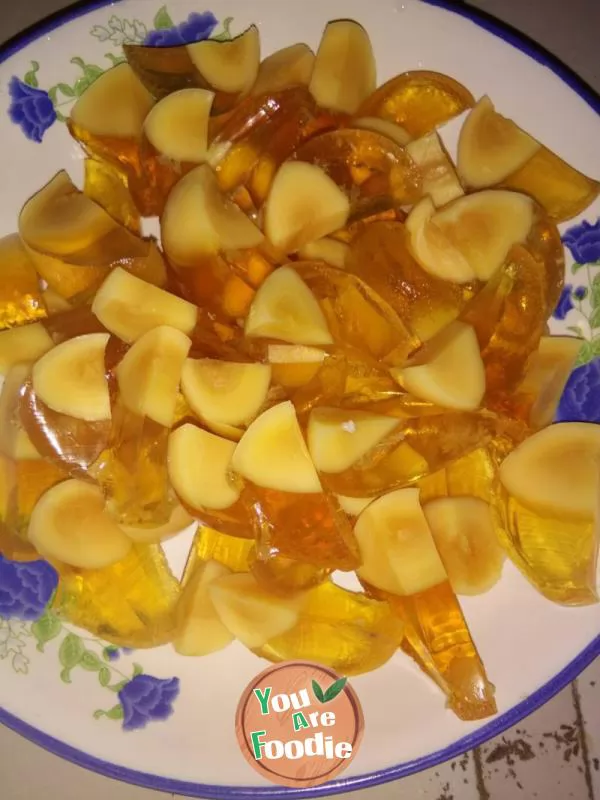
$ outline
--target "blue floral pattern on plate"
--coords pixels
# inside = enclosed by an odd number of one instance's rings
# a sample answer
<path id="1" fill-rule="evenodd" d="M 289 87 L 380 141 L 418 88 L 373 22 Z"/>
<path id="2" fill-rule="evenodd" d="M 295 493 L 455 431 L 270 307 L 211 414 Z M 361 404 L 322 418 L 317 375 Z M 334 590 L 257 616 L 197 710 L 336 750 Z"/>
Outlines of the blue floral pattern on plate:
<path id="1" fill-rule="evenodd" d="M 197 13 L 190 14 L 186 21 L 174 26 L 150 31 L 144 41 L 144 45 L 153 46 L 176 46 L 198 42 L 209 38 L 219 23 L 216 18 L 211 12 Z"/>
<path id="2" fill-rule="evenodd" d="M 26 562 L 15 562 L 5 559 L 0 553 L 0 616 L 14 618 L 26 621 L 32 621 L 38 619 L 44 612 L 58 584 L 58 575 L 52 566 L 45 561 L 41 560 Z"/>
<path id="3" fill-rule="evenodd" d="M 123 720 L 123 727 L 126 731 L 142 728 L 150 721 L 167 719 L 173 712 L 173 702 L 179 694 L 179 678 L 161 679 L 142 674 L 136 676 L 123 687 L 118 694 L 124 715 Z"/>
<path id="4" fill-rule="evenodd" d="M 9 83 L 9 94 L 11 98 L 11 103 L 9 109 L 9 116 L 14 123 L 20 126 L 24 134 L 33 141 L 40 143 L 46 131 L 53 125 L 57 118 L 54 105 L 47 92 L 30 85 L 14 76 Z"/>

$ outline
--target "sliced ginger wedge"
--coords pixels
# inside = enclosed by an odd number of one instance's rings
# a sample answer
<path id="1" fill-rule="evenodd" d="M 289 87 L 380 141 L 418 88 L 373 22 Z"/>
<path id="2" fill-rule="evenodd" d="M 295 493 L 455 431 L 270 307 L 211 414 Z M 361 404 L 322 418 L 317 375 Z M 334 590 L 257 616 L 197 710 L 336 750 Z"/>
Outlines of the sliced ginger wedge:
<path id="1" fill-rule="evenodd" d="M 184 365 L 181 380 L 182 390 L 187 401 L 191 408 L 203 421 L 234 426 L 246 425 L 255 418 L 266 400 L 271 380 L 271 368 L 268 364 L 248 363 L 234 363 L 208 359 L 188 359 Z"/>
<path id="2" fill-rule="evenodd" d="M 364 28 L 353 20 L 339 20 L 328 23 L 322 36 L 316 57 L 309 87 L 311 93 L 320 106 L 335 111 L 351 114 L 355 113 L 363 102 L 376 89 L 376 63 L 370 39 Z"/>
<path id="3" fill-rule="evenodd" d="M 184 334 L 175 328 L 167 326 L 160 326 L 151 330 L 139 338 L 128 351 L 115 369 L 121 398 L 125 406 L 131 411 L 141 416 L 145 416 L 166 427 L 171 427 L 175 417 L 181 373 L 191 345 L 191 340 Z"/>
<path id="4" fill-rule="evenodd" d="M 459 136 L 457 166 L 459 174 L 467 186 L 475 190 L 497 185 L 531 159 L 542 145 L 522 130 L 512 121 L 497 113 L 492 102 L 488 96 L 483 96 L 469 113 L 463 125 Z"/>
<path id="5" fill-rule="evenodd" d="M 230 463 L 236 446 L 235 442 L 230 441 L 203 430 L 192 424 L 185 424 L 169 434 L 168 455 L 168 471 L 170 481 L 179 498 L 189 507 L 196 510 L 205 509 L 222 510 L 229 508 L 239 499 L 241 491 L 241 483 L 230 476 Z"/>
<path id="6" fill-rule="evenodd" d="M 96 294 L 92 306 L 92 311 L 104 326 L 108 330 L 126 342 L 131 343 L 157 326 L 168 325 L 189 335 L 196 326 L 198 311 L 196 306 L 131 274 L 118 266 L 108 276 Z"/>
<path id="7" fill-rule="evenodd" d="M 246 249 L 259 245 L 263 240 L 263 234 L 241 209 L 221 193 L 215 174 L 208 165 L 201 165 L 188 173 L 179 181 L 169 195 L 161 221 L 162 243 L 168 258 L 181 267 L 195 267 L 202 257 L 224 250 Z"/>
<path id="8" fill-rule="evenodd" d="M 325 473 L 338 474 L 350 468 L 358 462 L 398 427 L 400 421 L 394 418 L 363 411 L 318 407 L 311 412 L 308 425 L 308 440 L 309 452 L 318 471 Z"/>
<path id="9" fill-rule="evenodd" d="M 211 581 L 208 591 L 218 616 L 232 634 L 248 648 L 257 648 L 294 627 L 298 621 L 305 598 L 304 593 L 288 596 L 283 598 L 279 595 L 272 595 L 259 585 L 254 576 L 248 573 L 236 573 Z"/>
<path id="10" fill-rule="evenodd" d="M 424 504 L 423 510 L 441 558 L 447 571 L 449 579 L 455 592 L 461 595 L 478 595 L 486 592 L 496 584 L 501 576 L 505 555 L 496 535 L 489 505 L 478 497 L 443 497 Z"/>
<path id="11" fill-rule="evenodd" d="M 258 28 L 253 25 L 239 36 L 229 41 L 205 40 L 187 45 L 187 51 L 191 60 L 202 77 L 211 88 L 231 94 L 244 94 L 250 91 L 258 75 L 260 60 L 260 38 Z"/>
<path id="12" fill-rule="evenodd" d="M 103 493 L 99 487 L 81 480 L 72 479 L 57 484 L 43 494 L 33 509 L 28 530 L 28 538 L 42 556 L 76 567 L 86 569 L 102 569 L 124 559 L 132 547 L 131 541 L 106 511 Z"/>
<path id="13" fill-rule="evenodd" d="M 200 88 L 188 88 L 169 94 L 155 105 L 146 118 L 144 124 L 144 132 L 148 140 L 160 154 L 174 161 L 200 164 L 207 160 L 208 137 L 208 126 L 214 93 Z"/>
<path id="14" fill-rule="evenodd" d="M 153 527 L 144 527 L 124 525 L 119 525 L 125 534 L 134 542 L 138 544 L 150 544 L 165 541 L 174 537 L 193 524 L 194 520 L 185 509 L 180 505 L 176 505 L 174 508 L 168 521 L 161 525 Z"/>
<path id="15" fill-rule="evenodd" d="M 12 366 L 22 362 L 34 361 L 49 351 L 54 347 L 54 341 L 42 323 L 37 322 L 1 331 L 0 332 L 0 374 L 5 375 Z"/>
<path id="16" fill-rule="evenodd" d="M 393 376 L 403 388 L 420 399 L 428 401 L 445 408 L 467 411 L 474 410 L 479 407 L 484 396 L 486 388 L 485 369 L 480 351 L 476 333 L 471 326 L 456 320 L 427 342 L 407 366 L 390 369 Z"/>
<path id="17" fill-rule="evenodd" d="M 329 237 L 325 237 L 308 243 L 299 249 L 298 254 L 302 260 L 313 261 L 322 261 L 342 270 L 345 266 L 346 260 L 350 251 L 350 246 L 344 242 Z"/>
<path id="18" fill-rule="evenodd" d="M 243 477 L 261 487 L 295 493 L 320 493 L 322 490 L 320 482 L 302 435 L 293 404 L 287 401 L 275 406 L 261 414 L 249 427 L 236 447 L 231 463 L 232 469 Z"/>
<path id="19" fill-rule="evenodd" d="M 234 640 L 234 636 L 219 618 L 209 593 L 210 586 L 215 581 L 231 574 L 230 570 L 218 561 L 212 560 L 197 566 L 184 587 L 176 608 L 176 630 L 173 641 L 175 651 L 184 656 L 203 656 L 221 650 Z"/>
<path id="20" fill-rule="evenodd" d="M 334 343 L 325 316 L 315 296 L 293 268 L 285 266 L 277 269 L 267 278 L 257 292 L 250 307 L 245 324 L 245 333 L 247 337 L 276 339 L 293 344 L 306 345 L 326 345 Z"/>
<path id="21" fill-rule="evenodd" d="M 391 492 L 373 501 L 359 516 L 354 529 L 362 560 L 362 566 L 356 571 L 360 578 L 379 589 L 399 595 L 408 596 L 422 592 L 447 580 L 447 574 L 419 501 L 419 489 L 406 488 Z"/>
<path id="22" fill-rule="evenodd" d="M 464 192 L 451 160 L 443 148 L 439 135 L 435 131 L 427 135 L 407 143 L 406 150 L 421 172 L 422 176 L 422 193 L 430 196 L 434 204 L 438 208 L 462 196 Z"/>
<path id="23" fill-rule="evenodd" d="M 319 239 L 343 227 L 347 222 L 350 210 L 350 203 L 346 194 L 319 166 L 301 161 L 290 161 L 283 164 L 275 175 L 264 209 L 264 228 L 267 238 L 276 249 L 285 252 L 294 252 L 308 243 Z"/>
<path id="24" fill-rule="evenodd" d="M 71 110 L 71 121 L 78 127 L 95 136 L 121 138 L 138 138 L 141 134 L 144 121 L 154 104 L 154 98 L 139 80 L 130 66 L 124 63 L 116 66 L 99 76 L 80 97 Z"/>
<path id="25" fill-rule="evenodd" d="M 404 147 L 411 141 L 411 136 L 402 126 L 389 120 L 382 119 L 378 117 L 360 117 L 351 121 L 351 126 L 355 128 L 373 131 L 382 134 L 397 144 Z"/>
<path id="26" fill-rule="evenodd" d="M 594 520 L 598 507 L 598 489 L 600 478 L 600 426 L 592 423 L 578 422 L 566 422 L 552 425 L 538 432 L 523 442 L 507 456 L 500 468 L 500 479 L 508 493 L 524 505 L 543 515 L 590 521 Z"/>
<path id="27" fill-rule="evenodd" d="M 529 414 L 529 424 L 536 429 L 545 427 L 553 422 L 559 402 L 568 379 L 574 367 L 582 345 L 582 339 L 565 336 L 542 336 L 537 353 L 532 356 L 523 381 L 518 388 L 519 393 L 531 394 L 535 398 Z"/>
<path id="28" fill-rule="evenodd" d="M 315 58 L 314 53 L 305 43 L 298 43 L 276 51 L 264 59 L 260 64 L 257 77 L 251 91 L 252 95 L 256 96 L 279 91 L 288 87 L 299 85 L 308 85 L 312 74 Z"/>
<path id="29" fill-rule="evenodd" d="M 32 372 L 32 384 L 37 397 L 51 409 L 68 416 L 92 422 L 111 419 L 110 395 L 105 367 L 105 350 L 110 335 L 106 333 L 95 333 L 76 337 L 59 344 L 43 356 L 34 364 Z"/>
<path id="30" fill-rule="evenodd" d="M 414 256 L 424 270 L 437 277 L 458 283 L 476 279 L 487 281 L 503 263 L 512 245 L 525 241 L 533 223 L 534 207 L 532 200 L 522 193 L 500 190 L 488 190 L 460 197 L 439 211 L 435 211 L 431 200 L 427 197 L 417 205 L 409 215 L 406 225 L 410 235 L 410 245 Z"/>

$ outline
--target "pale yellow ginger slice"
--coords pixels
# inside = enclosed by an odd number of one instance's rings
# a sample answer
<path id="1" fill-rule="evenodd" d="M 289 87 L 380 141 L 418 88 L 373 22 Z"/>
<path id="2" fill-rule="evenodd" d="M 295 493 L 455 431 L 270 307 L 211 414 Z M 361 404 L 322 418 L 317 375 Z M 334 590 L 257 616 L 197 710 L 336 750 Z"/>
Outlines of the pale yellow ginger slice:
<path id="1" fill-rule="evenodd" d="M 576 362 L 583 343 L 581 339 L 564 336 L 542 336 L 538 350 L 531 358 L 523 381 L 517 391 L 532 394 L 535 398 L 529 416 L 529 424 L 536 429 L 545 427 L 553 421 L 563 391 Z"/>
<path id="2" fill-rule="evenodd" d="M 54 341 L 42 323 L 37 322 L 13 328 L 0 331 L 0 375 L 6 375 L 10 368 L 22 362 L 34 361 L 42 356 L 54 347 Z"/>
<path id="3" fill-rule="evenodd" d="M 504 262 L 512 246 L 525 241 L 533 223 L 534 208 L 533 201 L 523 193 L 501 190 L 488 190 L 461 197 L 436 212 L 430 198 L 423 199 L 410 213 L 406 223 L 410 236 L 410 244 L 413 254 L 423 269 L 435 276 L 452 282 L 461 283 L 476 279 L 487 281 Z"/>
<path id="4" fill-rule="evenodd" d="M 221 41 L 208 39 L 187 45 L 187 51 L 195 67 L 212 89 L 232 94 L 249 92 L 257 78 L 260 62 L 260 38 L 258 28 L 253 25 L 233 40 Z"/>
<path id="5" fill-rule="evenodd" d="M 552 425 L 537 432 L 519 445 L 509 454 L 500 467 L 500 479 L 508 493 L 524 505 L 541 514 L 585 521 L 592 521 L 597 513 L 600 477 L 600 425 L 582 422 L 565 422 Z"/>
<path id="6" fill-rule="evenodd" d="M 361 117 L 351 121 L 351 127 L 361 129 L 373 131 L 385 136 L 400 146 L 406 146 L 411 140 L 411 136 L 403 127 L 396 123 L 376 117 Z"/>
<path id="7" fill-rule="evenodd" d="M 208 592 L 219 617 L 230 632 L 248 648 L 257 648 L 294 627 L 298 621 L 305 599 L 304 593 L 284 597 L 270 594 L 258 584 L 254 576 L 248 573 L 235 573 L 215 580 L 210 583 Z"/>
<path id="8" fill-rule="evenodd" d="M 176 629 L 173 641 L 173 646 L 176 652 L 185 656 L 204 656 L 221 650 L 233 641 L 234 637 L 218 616 L 210 596 L 209 589 L 213 582 L 230 574 L 230 570 L 218 561 L 212 560 L 198 565 L 184 587 L 176 608 Z"/>
<path id="9" fill-rule="evenodd" d="M 120 561 L 127 555 L 132 546 L 132 542 L 107 512 L 103 492 L 98 486 L 81 480 L 73 479 L 57 484 L 43 494 L 33 509 L 28 529 L 28 539 L 43 557 L 83 569 L 102 569 Z"/>
<path id="10" fill-rule="evenodd" d="M 308 85 L 312 74 L 315 58 L 314 53 L 305 43 L 297 43 L 276 51 L 267 57 L 261 62 L 256 80 L 250 93 L 255 96 L 273 93 L 292 86 Z"/>
<path id="11" fill-rule="evenodd" d="M 105 366 L 105 352 L 110 334 L 94 333 L 79 336 L 61 343 L 42 356 L 34 365 L 32 371 L 32 384 L 37 397 L 50 408 L 60 413 L 91 422 L 111 419 L 110 396 Z"/>
<path id="12" fill-rule="evenodd" d="M 420 169 L 422 177 L 422 193 L 430 196 L 434 204 L 438 208 L 462 196 L 464 192 L 451 160 L 443 148 L 439 135 L 435 131 L 425 136 L 407 144 L 406 149 L 411 158 Z"/>
<path id="13" fill-rule="evenodd" d="M 335 495 L 343 511 L 350 516 L 357 517 L 365 510 L 367 506 L 375 500 L 375 497 L 352 497 L 341 495 Z"/>
<path id="14" fill-rule="evenodd" d="M 281 251 L 291 253 L 311 242 L 326 236 L 345 226 L 350 212 L 350 202 L 345 192 L 317 165 L 299 161 L 290 161 L 284 163 L 276 173 L 264 207 L 264 228 L 267 238 L 275 248 Z"/>
<path id="15" fill-rule="evenodd" d="M 475 497 L 460 496 L 435 499 L 423 506 L 424 513 L 455 593 L 462 595 L 477 595 L 489 591 L 500 579 L 505 558 L 505 554 L 496 535 L 490 507 L 484 500 Z"/>
<path id="16" fill-rule="evenodd" d="M 320 493 L 322 489 L 317 473 L 306 446 L 293 404 L 287 401 L 277 405 L 262 413 L 249 427 L 236 447 L 231 463 L 232 470 L 260 487 L 295 493 Z"/>
<path id="17" fill-rule="evenodd" d="M 208 140 L 208 126 L 214 93 L 201 88 L 188 88 L 171 93 L 158 102 L 149 113 L 144 123 L 144 132 L 148 140 L 161 155 L 176 162 L 184 162 L 201 164 L 207 160 Z"/>
<path id="18" fill-rule="evenodd" d="M 254 419 L 264 404 L 269 390 L 271 375 L 271 368 L 268 364 L 227 362 L 211 359 L 188 359 L 183 367 L 181 383 L 183 393 L 190 407 L 203 421 L 237 427 L 247 424 Z"/>
<path id="19" fill-rule="evenodd" d="M 447 574 L 419 501 L 419 489 L 405 488 L 388 493 L 369 504 L 356 521 L 354 531 L 361 555 L 362 563 L 357 572 L 360 578 L 377 588 L 397 595 L 408 596 L 425 591 L 447 580 Z"/>
<path id="20" fill-rule="evenodd" d="M 72 308 L 71 304 L 64 298 L 52 289 L 51 288 L 47 288 L 42 291 L 43 300 L 49 315 L 52 315 L 71 310 Z"/>
<path id="21" fill-rule="evenodd" d="M 141 416 L 145 416 L 166 427 L 170 427 L 174 421 L 182 369 L 191 345 L 191 340 L 178 329 L 167 326 L 160 326 L 151 330 L 139 338 L 127 352 L 116 368 L 116 375 L 121 399 L 129 410 Z"/>
<path id="22" fill-rule="evenodd" d="M 168 471 L 170 482 L 181 501 L 191 508 L 196 510 L 204 508 L 222 510 L 229 508 L 239 499 L 241 491 L 241 481 L 234 479 L 230 472 L 230 463 L 236 447 L 235 443 L 204 430 L 192 424 L 185 424 L 170 433 L 168 447 Z"/>
<path id="23" fill-rule="evenodd" d="M 122 268 L 117 266 L 107 277 L 96 294 L 92 306 L 92 311 L 106 329 L 127 343 L 132 343 L 154 328 L 163 325 L 167 325 L 189 335 L 197 323 L 198 310 L 195 305 L 145 281 L 131 274 Z"/>
<path id="24" fill-rule="evenodd" d="M 356 112 L 362 103 L 376 89 L 376 63 L 370 38 L 364 28 L 353 20 L 336 20 L 328 23 L 322 36 L 316 57 L 309 87 L 312 95 L 321 107 L 344 113 L 352 114 Z"/>
<path id="25" fill-rule="evenodd" d="M 318 471 L 331 474 L 342 473 L 356 464 L 390 435 L 399 425 L 398 419 L 360 410 L 347 410 L 317 406 L 310 414 L 308 426 L 308 443 L 310 455 Z"/>
<path id="26" fill-rule="evenodd" d="M 496 112 L 493 103 L 485 94 L 470 111 L 461 129 L 458 146 L 457 169 L 465 184 L 472 189 L 481 189 L 498 184 L 520 168 L 535 155 L 541 146 L 539 142 L 519 128 L 515 123 Z"/>
<path id="27" fill-rule="evenodd" d="M 207 256 L 225 250 L 241 250 L 258 246 L 264 239 L 262 232 L 244 213 L 238 206 L 221 193 L 216 176 L 206 163 L 190 171 L 178 182 L 168 197 L 161 221 L 162 243 L 166 254 L 171 261 L 181 267 L 198 267 L 198 262 Z"/>
<path id="28" fill-rule="evenodd" d="M 334 343 L 325 316 L 315 296 L 295 270 L 290 267 L 284 266 L 273 271 L 258 290 L 251 304 L 245 324 L 245 335 L 251 338 L 270 338 L 293 344 L 306 345 L 328 345 Z"/>
<path id="29" fill-rule="evenodd" d="M 128 63 L 122 63 L 108 70 L 94 80 L 77 101 L 71 111 L 70 118 L 73 123 L 87 132 L 96 136 L 122 138 L 138 138 L 141 134 L 144 121 L 154 105 L 155 100 L 137 77 Z"/>
<path id="30" fill-rule="evenodd" d="M 37 460 L 41 458 L 20 421 L 19 410 L 20 395 L 24 384 L 30 376 L 31 366 L 26 363 L 20 363 L 10 368 L 3 381 L 0 396 L 0 451 L 5 455 L 14 460 Z"/>
<path id="31" fill-rule="evenodd" d="M 152 527 L 144 527 L 125 525 L 121 524 L 120 526 L 124 533 L 135 543 L 142 544 L 160 543 L 176 536 L 195 522 L 182 505 L 176 505 L 173 510 L 168 521 L 161 525 Z"/>
<path id="32" fill-rule="evenodd" d="M 404 389 L 417 397 L 445 408 L 466 411 L 474 410 L 479 407 L 485 394 L 486 386 L 485 369 L 475 331 L 471 326 L 456 320 L 427 342 L 408 365 L 390 370 L 392 375 Z"/>
<path id="33" fill-rule="evenodd" d="M 350 246 L 343 242 L 327 237 L 320 239 L 308 243 L 299 249 L 298 254 L 301 259 L 309 261 L 322 261 L 335 267 L 341 269 L 345 268 L 346 260 L 350 251 Z"/>
<path id="34" fill-rule="evenodd" d="M 116 223 L 103 209 L 75 187 L 65 170 L 60 170 L 53 179 L 27 201 L 23 207 L 19 216 L 19 232 L 25 244 L 35 251 L 48 252 L 55 256 L 65 256 L 83 251 L 116 228 Z"/>

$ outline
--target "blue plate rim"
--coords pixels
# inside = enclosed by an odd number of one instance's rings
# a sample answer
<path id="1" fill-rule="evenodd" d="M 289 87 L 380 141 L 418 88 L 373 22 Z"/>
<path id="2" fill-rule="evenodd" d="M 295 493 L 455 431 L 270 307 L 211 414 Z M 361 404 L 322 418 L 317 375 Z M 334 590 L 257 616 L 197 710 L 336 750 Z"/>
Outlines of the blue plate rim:
<path id="1" fill-rule="evenodd" d="M 195 783 L 166 778 L 112 764 L 68 745 L 21 720 L 0 707 L 0 723 L 59 757 L 107 777 L 155 790 L 215 800 L 233 800 L 238 798 L 269 799 L 296 797 L 323 797 L 379 785 L 411 775 L 457 757 L 498 735 L 530 714 L 549 700 L 573 680 L 600 655 L 600 634 L 556 675 L 524 700 L 482 727 L 445 748 L 418 759 L 371 773 L 345 778 L 307 789 L 285 789 L 281 787 L 232 787 Z M 483 11 L 449 0 L 419 0 L 427 4 L 440 8 L 468 19 L 549 69 L 600 115 L 600 96 L 574 72 L 551 53 L 526 35 Z M 117 5 L 123 0 L 81 0 L 71 6 L 47 17 L 14 36 L 0 46 L 0 64 L 39 38 L 88 13 L 107 6 Z"/>

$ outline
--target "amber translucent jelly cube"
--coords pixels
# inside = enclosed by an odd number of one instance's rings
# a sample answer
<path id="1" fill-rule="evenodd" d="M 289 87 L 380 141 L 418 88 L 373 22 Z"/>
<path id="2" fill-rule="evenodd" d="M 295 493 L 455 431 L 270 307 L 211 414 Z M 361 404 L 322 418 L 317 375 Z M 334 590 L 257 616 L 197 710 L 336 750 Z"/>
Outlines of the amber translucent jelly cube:
<path id="1" fill-rule="evenodd" d="M 34 391 L 30 380 L 23 387 L 20 406 L 20 417 L 24 428 L 34 446 L 42 456 L 74 476 L 85 474 L 97 460 L 108 445 L 111 429 L 111 421 L 90 422 L 54 411 L 41 401 Z"/>
<path id="2" fill-rule="evenodd" d="M 122 561 L 102 569 L 88 570 L 56 565 L 60 575 L 59 585 L 52 605 L 53 611 L 72 624 L 84 628 L 100 638 L 121 646 L 140 648 L 154 647 L 169 642 L 173 636 L 175 623 L 174 612 L 179 593 L 179 584 L 171 573 L 161 548 L 156 545 L 136 545 Z"/>
<path id="3" fill-rule="evenodd" d="M 116 220 L 138 236 L 141 231 L 140 213 L 134 202 L 128 187 L 128 181 L 127 176 L 123 170 L 111 164 L 107 161 L 96 158 L 87 158 L 84 163 L 85 173 L 84 193 L 101 206 Z"/>
<path id="4" fill-rule="evenodd" d="M 492 501 L 495 482 L 497 478 L 497 468 L 494 460 L 491 456 L 488 448 L 483 447 L 474 450 L 449 464 L 443 469 L 433 473 L 421 479 L 418 484 L 421 503 L 442 497 L 472 496 L 488 502 Z"/>
<path id="5" fill-rule="evenodd" d="M 388 604 L 342 588 L 329 581 L 309 591 L 297 624 L 288 631 L 274 638 L 255 652 L 271 661 L 303 660 L 314 661 L 332 668 L 344 675 L 356 675 L 376 669 L 388 661 L 397 650 L 403 638 L 403 624 L 391 611 Z"/>
<path id="6" fill-rule="evenodd" d="M 406 638 L 414 650 L 420 664 L 439 685 L 447 687 L 449 706 L 459 718 L 466 720 L 481 719 L 496 714 L 495 689 L 487 677 L 485 669 L 471 636 L 461 608 L 449 582 L 445 582 L 411 596 L 388 596 L 390 605 L 406 625 Z"/>
<path id="7" fill-rule="evenodd" d="M 509 495 L 498 482 L 496 486 L 497 497 L 495 507 L 498 518 L 498 528 L 501 541 L 511 559 L 538 591 L 550 600 L 563 605 L 574 606 L 593 604 L 599 601 L 596 580 L 598 552 L 599 520 L 575 520 L 541 514 L 527 507 Z"/>
<path id="8" fill-rule="evenodd" d="M 13 234 L 0 239 L 0 329 L 35 321 L 46 317 L 47 313 L 43 300 L 37 273 L 25 248 L 18 234 Z"/>
<path id="9" fill-rule="evenodd" d="M 252 551 L 249 562 L 250 570 L 260 585 L 274 594 L 285 595 L 313 588 L 327 579 L 332 570 L 324 567 L 319 567 L 294 560 L 281 555 L 275 547 L 262 545 Z"/>
<path id="10" fill-rule="evenodd" d="M 376 221 L 364 226 L 352 239 L 350 254 L 346 261 L 346 270 L 360 277 L 392 307 L 415 336 L 421 341 L 427 340 L 457 317 L 468 301 L 473 298 L 481 286 L 477 281 L 464 284 L 456 284 L 437 278 L 423 270 L 410 253 L 407 233 L 403 223 L 396 221 Z"/>
<path id="11" fill-rule="evenodd" d="M 357 113 L 357 117 L 377 117 L 391 121 L 401 126 L 414 138 L 427 134 L 443 123 L 458 115 L 475 104 L 473 96 L 462 84 L 450 77 L 437 72 L 414 70 L 394 77 L 378 88 L 362 105 Z"/>
<path id="12" fill-rule="evenodd" d="M 200 526 L 197 531 L 184 573 L 184 584 L 199 563 L 215 560 L 233 572 L 247 572 L 254 548 L 254 540 L 230 535 L 208 527 Z"/>
<path id="13" fill-rule="evenodd" d="M 359 555 L 350 524 L 334 497 L 326 494 L 299 494 L 267 489 L 250 484 L 248 492 L 242 496 L 251 517 L 259 549 L 273 550 L 285 557 L 318 567 L 343 570 L 351 570 L 358 566 Z"/>
<path id="14" fill-rule="evenodd" d="M 354 129 L 343 129 L 323 133 L 311 139 L 296 150 L 293 159 L 317 165 L 327 173 L 336 184 L 348 192 L 351 202 L 351 218 L 359 219 L 376 213 L 416 202 L 421 192 L 421 173 L 405 150 L 383 135 L 370 131 Z"/>
<path id="15" fill-rule="evenodd" d="M 68 477 L 67 473 L 51 462 L 42 459 L 30 460 L 13 460 L 1 455 L 0 460 L 2 503 L 3 520 L 11 531 L 25 539 L 31 513 L 38 500 L 45 491 Z"/>
<path id="16" fill-rule="evenodd" d="M 0 555 L 9 560 L 22 562 L 38 560 L 40 557 L 36 549 L 26 541 L 12 532 L 10 528 L 4 523 L 0 521 Z"/>

